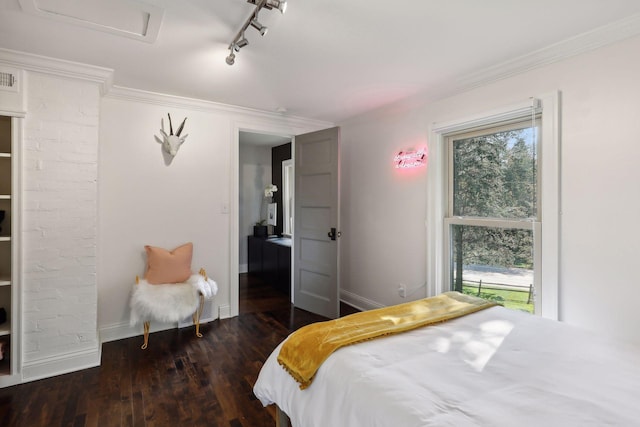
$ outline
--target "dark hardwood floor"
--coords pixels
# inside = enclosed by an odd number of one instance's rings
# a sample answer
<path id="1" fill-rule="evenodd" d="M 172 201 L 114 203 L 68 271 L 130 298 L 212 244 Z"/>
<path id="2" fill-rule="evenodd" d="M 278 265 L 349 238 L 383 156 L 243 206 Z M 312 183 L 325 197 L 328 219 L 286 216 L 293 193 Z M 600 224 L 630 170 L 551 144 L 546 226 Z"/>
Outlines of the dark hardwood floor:
<path id="1" fill-rule="evenodd" d="M 308 312 L 293 308 L 286 297 L 260 281 L 245 274 L 240 277 L 240 315 L 234 318 L 214 321 L 200 327 L 204 337 L 199 339 L 195 336 L 193 327 L 150 334 L 148 350 L 141 350 L 142 336 L 103 344 L 101 366 L 77 372 L 6 388 L 0 390 L 0 426 L 50 427 L 57 426 L 204 426 L 255 427 L 276 425 L 274 407 L 264 408 L 253 395 L 252 388 L 263 362 L 280 341 L 293 331 L 307 324 L 326 319 Z M 348 306 L 341 305 L 342 315 L 358 311 Z"/>

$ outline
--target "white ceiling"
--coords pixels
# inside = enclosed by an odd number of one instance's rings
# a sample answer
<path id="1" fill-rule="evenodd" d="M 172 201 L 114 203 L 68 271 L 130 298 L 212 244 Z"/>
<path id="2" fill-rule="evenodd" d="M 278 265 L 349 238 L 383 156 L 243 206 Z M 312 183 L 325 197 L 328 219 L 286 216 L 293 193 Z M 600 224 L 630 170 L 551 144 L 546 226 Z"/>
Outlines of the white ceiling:
<path id="1" fill-rule="evenodd" d="M 213 101 L 274 112 L 284 107 L 286 114 L 338 123 L 347 118 L 401 99 L 417 95 L 436 97 L 458 90 L 478 75 L 496 76 L 497 65 L 527 56 L 538 61 L 561 42 L 589 39 L 577 36 L 604 26 L 624 29 L 625 36 L 640 34 L 640 0 L 634 0 L 330 0 L 290 0 L 286 15 L 263 9 L 259 20 L 271 28 L 264 38 L 250 27 L 246 35 L 250 44 L 239 52 L 234 66 L 226 65 L 227 47 L 254 7 L 244 0 L 149 0 L 145 2 L 164 10 L 157 39 L 151 43 L 25 12 L 17 0 L 0 0 L 0 47 L 115 69 L 114 85 Z M 72 0 L 56 0 L 68 5 Z M 37 0 L 41 5 L 49 0 Z"/>

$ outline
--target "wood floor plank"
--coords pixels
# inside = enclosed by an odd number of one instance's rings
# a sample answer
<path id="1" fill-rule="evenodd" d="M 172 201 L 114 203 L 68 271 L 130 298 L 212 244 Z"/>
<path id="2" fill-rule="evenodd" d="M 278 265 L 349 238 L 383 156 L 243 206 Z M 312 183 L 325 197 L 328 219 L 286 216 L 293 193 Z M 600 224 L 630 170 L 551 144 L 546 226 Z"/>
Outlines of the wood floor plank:
<path id="1" fill-rule="evenodd" d="M 327 319 L 292 307 L 287 297 L 261 281 L 243 273 L 240 278 L 240 315 L 234 318 L 219 320 L 201 326 L 202 338 L 196 338 L 192 327 L 151 333 L 148 350 L 141 350 L 142 336 L 135 337 L 103 344 L 101 366 L 34 382 L 0 389 L 0 426 L 37 427 L 69 426 L 74 427 L 164 427 L 168 426 L 247 427 L 275 426 L 275 408 L 264 408 L 252 393 L 253 386 L 264 361 L 275 347 L 290 333 L 304 325 Z M 342 306 L 342 312 L 348 314 L 357 310 Z"/>

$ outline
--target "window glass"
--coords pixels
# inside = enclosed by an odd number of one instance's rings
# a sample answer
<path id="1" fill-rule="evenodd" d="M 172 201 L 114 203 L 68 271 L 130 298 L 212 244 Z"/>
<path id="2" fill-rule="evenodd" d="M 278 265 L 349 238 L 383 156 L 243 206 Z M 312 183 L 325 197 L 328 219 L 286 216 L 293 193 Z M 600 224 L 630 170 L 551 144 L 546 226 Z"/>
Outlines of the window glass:
<path id="1" fill-rule="evenodd" d="M 536 227 L 538 206 L 537 163 L 537 127 L 530 120 L 476 131 L 469 131 L 449 137 L 449 206 L 445 222 L 447 227 L 449 244 L 448 259 L 450 289 L 478 296 L 498 303 L 506 307 L 533 313 L 535 292 L 534 279 L 536 272 L 535 260 L 539 227 Z"/>
<path id="2" fill-rule="evenodd" d="M 451 225 L 452 249 L 451 281 L 453 290 L 481 297 L 498 303 L 508 308 L 522 310 L 530 313 L 534 313 L 534 291 L 533 230 L 459 225 Z"/>
<path id="3" fill-rule="evenodd" d="M 532 218 L 536 216 L 536 175 L 535 130 L 529 123 L 529 127 L 486 133 L 480 135 L 453 140 L 453 166 L 452 170 L 453 188 L 453 216 L 493 217 L 500 218 Z"/>

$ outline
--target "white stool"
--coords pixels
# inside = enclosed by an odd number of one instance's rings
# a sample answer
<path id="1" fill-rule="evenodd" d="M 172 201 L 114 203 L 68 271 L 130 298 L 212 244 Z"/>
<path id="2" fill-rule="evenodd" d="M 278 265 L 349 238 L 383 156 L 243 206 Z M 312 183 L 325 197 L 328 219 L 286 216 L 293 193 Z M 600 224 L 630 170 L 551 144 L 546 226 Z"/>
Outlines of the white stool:
<path id="1" fill-rule="evenodd" d="M 131 309 L 130 316 L 130 322 L 132 326 L 143 320 L 144 326 L 144 343 L 140 348 L 147 349 L 150 321 L 153 320 L 165 323 L 178 322 L 191 315 L 196 328 L 196 337 L 203 337 L 199 330 L 201 316 L 205 299 L 210 299 L 218 292 L 217 284 L 212 280 L 208 278 L 205 269 L 200 269 L 199 274 L 194 274 L 183 283 L 161 284 L 150 284 L 145 280 L 136 276 L 136 284 L 133 288 L 130 304 Z"/>

